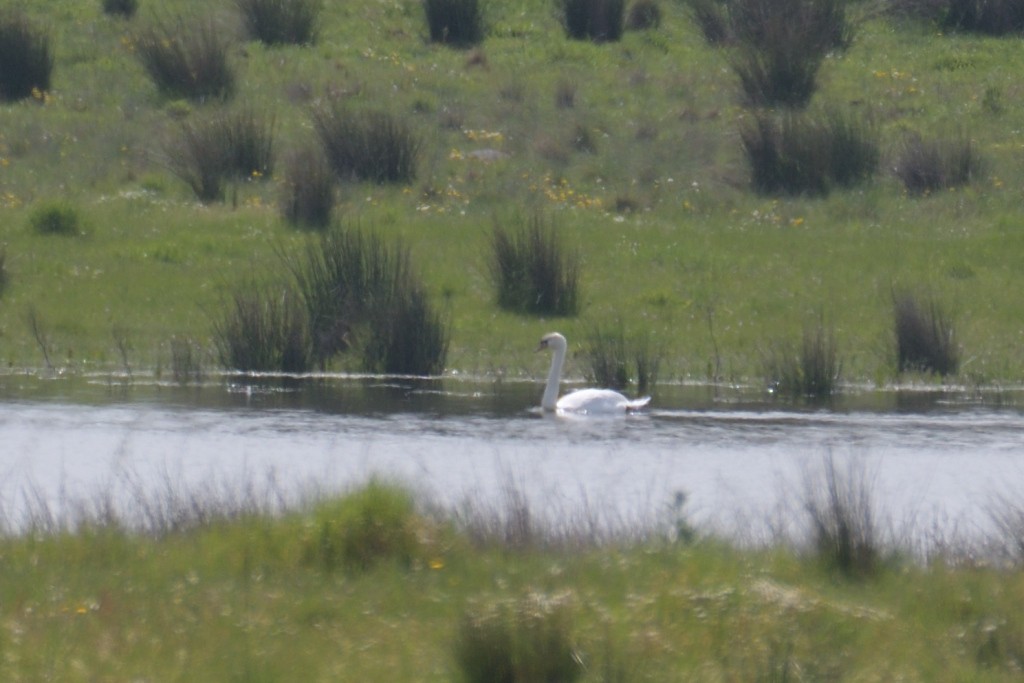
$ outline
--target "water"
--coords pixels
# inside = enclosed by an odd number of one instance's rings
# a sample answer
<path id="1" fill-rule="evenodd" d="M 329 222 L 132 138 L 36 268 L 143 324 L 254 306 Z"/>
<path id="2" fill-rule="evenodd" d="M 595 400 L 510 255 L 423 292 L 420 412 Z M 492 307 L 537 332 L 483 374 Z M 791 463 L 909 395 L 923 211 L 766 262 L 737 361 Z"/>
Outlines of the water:
<path id="1" fill-rule="evenodd" d="M 879 505 L 894 523 L 965 533 L 983 532 L 990 522 L 987 512 L 999 497 L 1014 498 L 1024 489 L 1024 423 L 1020 390 L 987 395 L 933 390 L 853 393 L 824 408 L 795 407 L 770 401 L 759 392 L 706 387 L 665 387 L 643 415 L 598 419 L 559 419 L 535 410 L 541 386 L 530 382 L 421 381 L 347 378 L 239 383 L 221 379 L 198 387 L 175 387 L 144 378 L 128 382 L 102 377 L 40 379 L 28 376 L 0 376 L 0 506 L 9 524 L 17 524 L 31 508 L 66 512 L 76 502 L 105 499 L 121 501 L 188 491 L 230 496 L 265 487 L 285 497 L 345 489 L 376 475 L 399 479 L 441 504 L 496 503 L 511 486 L 527 494 L 533 508 L 554 520 L 586 512 L 610 524 L 648 523 L 666 517 L 680 491 L 686 495 L 685 515 L 694 524 L 754 537 L 798 507 L 807 482 L 829 454 L 838 463 L 854 463 L 869 475 Z"/>

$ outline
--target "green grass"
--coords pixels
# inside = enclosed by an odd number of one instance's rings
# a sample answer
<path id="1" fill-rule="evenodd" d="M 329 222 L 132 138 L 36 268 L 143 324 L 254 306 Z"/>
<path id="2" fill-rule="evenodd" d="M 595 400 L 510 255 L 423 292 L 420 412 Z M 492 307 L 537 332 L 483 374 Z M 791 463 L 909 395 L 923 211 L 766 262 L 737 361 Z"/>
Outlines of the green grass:
<path id="1" fill-rule="evenodd" d="M 928 25 L 877 17 L 859 23 L 850 47 L 825 59 L 810 107 L 866 116 L 878 137 L 882 169 L 891 169 L 907 134 L 961 129 L 987 165 L 967 186 L 915 198 L 888 172 L 824 198 L 759 196 L 751 190 L 739 133 L 749 117 L 727 48 L 707 45 L 682 3 L 663 3 L 660 26 L 599 44 L 568 39 L 550 2 L 490 3 L 486 10 L 488 33 L 471 54 L 431 43 L 420 3 L 405 0 L 388 3 L 324 4 L 316 45 L 267 47 L 255 41 L 230 47 L 236 99 L 274 118 L 274 147 L 284 158 L 311 140 L 311 106 L 328 101 L 350 102 L 358 110 L 388 110 L 408 123 L 420 144 L 414 180 L 397 186 L 346 182 L 339 192 L 335 221 L 364 226 L 407 244 L 431 296 L 452 313 L 448 368 L 465 373 L 541 374 L 532 345 L 549 324 L 497 308 L 488 281 L 488 239 L 493 218 L 522 209 L 550 214 L 566 244 L 581 253 L 580 313 L 558 325 L 572 339 L 614 321 L 646 330 L 664 355 L 660 379 L 706 378 L 710 367 L 724 380 L 756 381 L 764 340 L 793 337 L 811 311 L 833 320 L 848 381 L 895 379 L 890 292 L 903 288 L 933 290 L 956 314 L 964 361 L 955 381 L 1012 382 L 1024 377 L 1024 357 L 1019 352 L 1024 234 L 1018 228 L 1024 173 L 1013 132 L 1024 127 L 1024 110 L 1015 106 L 1023 57 L 1014 41 L 963 33 L 947 35 Z M 0 361 L 18 367 L 40 367 L 43 360 L 24 318 L 31 306 L 47 324 L 55 363 L 70 369 L 123 364 L 110 332 L 116 327 L 129 335 L 133 368 L 169 366 L 169 340 L 187 336 L 210 350 L 212 322 L 226 294 L 256 271 L 273 280 L 281 267 L 281 253 L 301 253 L 309 237 L 279 215 L 284 170 L 265 182 L 233 185 L 223 204 L 202 207 L 186 184 L 160 163 L 162 145 L 184 121 L 204 118 L 211 103 L 167 99 L 149 79 L 136 56 L 137 30 L 159 18 L 152 3 L 142 3 L 131 23 L 104 15 L 98 4 L 52 0 L 27 6 L 28 17 L 50 31 L 55 63 L 49 90 L 0 109 L 0 241 L 5 247 L 8 284 L 0 304 Z M 81 239 L 56 240 L 32 231 L 28 216 L 39 205 L 59 197 L 75 206 L 88 230 Z M 168 17 L 215 9 L 196 0 L 169 0 L 158 9 Z M 227 0 L 216 15 L 226 36 L 237 18 Z M 572 107 L 558 101 L 566 83 L 573 83 Z"/>
<path id="2" fill-rule="evenodd" d="M 459 525 L 392 483 L 372 482 L 364 488 L 272 516 L 263 503 L 243 500 L 239 509 L 208 507 L 210 500 L 175 492 L 175 499 L 142 507 L 157 526 L 146 532 L 128 530 L 116 517 L 69 526 L 41 524 L 34 533 L 1 536 L 0 618 L 4 626 L 0 675 L 4 680 L 331 681 L 577 680 L 581 681 L 780 680 L 785 671 L 800 671 L 805 680 L 901 680 L 1006 682 L 1017 680 L 1024 648 L 1024 574 L 1018 570 L 938 561 L 926 566 L 907 562 L 883 564 L 867 578 L 848 580 L 812 558 L 782 548 L 741 550 L 710 538 L 675 544 L 654 533 L 622 534 L 599 544 L 583 535 L 567 545 L 475 545 Z"/>

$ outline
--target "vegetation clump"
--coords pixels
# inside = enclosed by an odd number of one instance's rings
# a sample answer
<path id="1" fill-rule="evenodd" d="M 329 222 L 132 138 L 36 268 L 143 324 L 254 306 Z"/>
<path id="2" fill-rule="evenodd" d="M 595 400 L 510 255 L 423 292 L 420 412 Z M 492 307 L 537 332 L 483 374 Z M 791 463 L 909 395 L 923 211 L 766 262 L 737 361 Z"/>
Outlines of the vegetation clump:
<path id="1" fill-rule="evenodd" d="M 321 0 L 234 0 L 236 8 L 242 19 L 244 27 L 249 37 L 269 45 L 307 45 L 315 42 L 317 33 L 318 19 L 321 8 Z"/>
<path id="2" fill-rule="evenodd" d="M 425 0 L 423 4 L 426 15 L 430 39 L 432 42 L 448 44 L 461 47 L 466 47 L 478 44 L 484 37 L 484 28 L 483 7 L 480 0 Z"/>
<path id="3" fill-rule="evenodd" d="M 507 229 L 499 223 L 494 224 L 491 242 L 490 270 L 498 305 L 508 310 L 524 313 L 568 316 L 575 315 L 579 309 L 579 292 L 580 260 L 578 255 L 565 247 L 554 226 L 545 222 L 541 216 L 535 215 L 516 229 Z"/>
<path id="4" fill-rule="evenodd" d="M 82 233 L 82 220 L 78 210 L 73 204 L 60 200 L 45 201 L 34 207 L 29 217 L 29 222 L 34 231 L 40 234 L 74 236 Z"/>
<path id="5" fill-rule="evenodd" d="M 648 392 L 656 385 L 661 356 L 652 350 L 650 341 L 646 336 L 638 340 L 628 339 L 621 322 L 613 332 L 596 325 L 585 338 L 583 354 L 587 361 L 588 369 L 587 377 L 601 387 L 622 390 L 635 384 L 640 395 Z"/>
<path id="6" fill-rule="evenodd" d="M 209 99 L 226 99 L 232 95 L 236 87 L 236 76 L 229 57 L 230 43 L 223 30 L 212 17 L 191 17 L 179 16 L 173 19 L 159 19 L 140 31 L 135 42 L 136 53 L 143 67 L 161 93 L 169 97 L 178 97 L 201 101 Z"/>
<path id="7" fill-rule="evenodd" d="M 138 0 L 102 0 L 102 9 L 105 14 L 129 18 L 134 16 L 138 8 Z"/>
<path id="8" fill-rule="evenodd" d="M 328 160 L 337 175 L 344 181 L 367 181 L 380 184 L 389 183 L 408 183 L 416 178 L 417 159 L 422 143 L 410 124 L 395 114 L 387 111 L 354 110 L 338 102 L 313 109 L 313 124 Z"/>
<path id="9" fill-rule="evenodd" d="M 841 366 L 834 332 L 823 325 L 805 327 L 799 352 L 795 351 L 788 345 L 780 344 L 770 350 L 765 361 L 765 374 L 770 388 L 778 394 L 795 398 L 826 398 L 837 391 L 841 372 Z"/>
<path id="10" fill-rule="evenodd" d="M 307 146 L 292 152 L 285 158 L 285 172 L 280 204 L 283 216 L 290 224 L 315 229 L 325 229 L 330 225 L 336 201 L 336 181 L 333 172 L 319 147 Z"/>
<path id="11" fill-rule="evenodd" d="M 926 195 L 939 190 L 953 188 L 968 184 L 981 173 L 984 166 L 983 160 L 970 139 L 962 135 L 956 138 L 926 138 L 916 134 L 910 134 L 904 140 L 895 165 L 895 172 L 910 195 Z"/>
<path id="12" fill-rule="evenodd" d="M 1024 4 L 1016 0 L 946 0 L 945 12 L 940 25 L 949 30 L 966 31 L 998 36 L 1024 33 Z"/>
<path id="13" fill-rule="evenodd" d="M 893 305 L 897 366 L 900 372 L 909 371 L 931 372 L 944 376 L 956 373 L 960 363 L 960 350 L 952 321 L 948 313 L 934 297 L 925 298 L 908 291 L 898 291 L 893 294 Z"/>
<path id="14" fill-rule="evenodd" d="M 596 42 L 613 42 L 621 39 L 625 22 L 625 0 L 560 0 L 563 24 L 567 35 L 574 40 L 590 40 Z"/>
<path id="15" fill-rule="evenodd" d="M 49 34 L 39 29 L 19 10 L 5 8 L 0 11 L 0 100 L 13 101 L 33 97 L 41 98 L 43 93 L 50 89 L 52 72 L 54 68 L 54 56 Z"/>
<path id="16" fill-rule="evenodd" d="M 299 298 L 290 289 L 269 285 L 260 286 L 251 282 L 236 288 L 220 318 L 214 322 L 214 340 L 222 367 L 242 372 L 304 373 L 311 368 L 311 349 L 309 325 Z"/>

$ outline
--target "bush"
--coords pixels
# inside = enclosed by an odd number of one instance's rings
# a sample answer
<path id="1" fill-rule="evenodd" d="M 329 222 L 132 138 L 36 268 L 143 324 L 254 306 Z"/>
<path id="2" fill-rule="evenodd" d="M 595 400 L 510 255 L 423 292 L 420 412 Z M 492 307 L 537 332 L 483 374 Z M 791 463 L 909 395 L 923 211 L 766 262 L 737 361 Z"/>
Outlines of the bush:
<path id="1" fill-rule="evenodd" d="M 307 319 L 298 296 L 288 288 L 261 286 L 250 283 L 234 290 L 223 317 L 214 323 L 214 339 L 221 366 L 243 372 L 274 372 L 299 373 L 308 371 L 311 366 L 311 344 Z"/>
<path id="2" fill-rule="evenodd" d="M 482 11 L 479 0 L 424 0 L 424 7 L 431 41 L 459 46 L 471 46 L 480 42 L 484 35 L 484 25 Z"/>
<path id="3" fill-rule="evenodd" d="M 661 7 L 656 0 L 633 0 L 628 12 L 626 21 L 626 25 L 629 30 L 646 30 L 658 28 L 661 25 L 662 15 Z"/>
<path id="4" fill-rule="evenodd" d="M 167 96 L 201 100 L 209 98 L 227 98 L 233 93 L 235 86 L 235 74 L 229 62 L 230 43 L 212 18 L 197 19 L 178 16 L 172 23 L 160 19 L 139 33 L 136 43 L 136 52 L 144 68 L 161 93 Z"/>
<path id="5" fill-rule="evenodd" d="M 813 328 L 805 328 L 799 353 L 785 345 L 778 345 L 770 351 L 765 363 L 765 372 L 769 386 L 780 395 L 793 397 L 822 398 L 830 396 L 836 391 L 840 375 L 841 365 L 838 356 L 834 334 L 820 324 Z"/>
<path id="6" fill-rule="evenodd" d="M 909 292 L 904 291 L 894 293 L 894 324 L 897 352 L 897 366 L 899 371 L 921 371 L 947 375 L 956 373 L 959 366 L 960 351 L 957 343 L 953 325 L 948 315 L 934 297 L 926 301 Z"/>
<path id="7" fill-rule="evenodd" d="M 330 105 L 313 110 L 313 124 L 330 165 L 342 180 L 369 181 L 377 183 L 406 183 L 415 179 L 417 159 L 421 143 L 409 124 L 387 111 L 353 111 L 336 102 Z"/>
<path id="8" fill-rule="evenodd" d="M 331 169 L 319 148 L 307 147 L 291 154 L 286 161 L 284 185 L 281 202 L 282 214 L 289 223 L 310 228 L 321 229 L 329 226 L 335 203 L 335 178 Z"/>
<path id="9" fill-rule="evenodd" d="M 32 229 L 41 234 L 60 235 L 81 235 L 82 221 L 76 207 L 64 201 L 48 201 L 34 208 L 29 215 L 29 221 Z"/>
<path id="10" fill-rule="evenodd" d="M 19 100 L 31 96 L 40 97 L 42 92 L 49 90 L 54 63 L 54 58 L 48 34 L 37 29 L 20 11 L 9 9 L 0 10 L 0 99 L 7 101 Z"/>
<path id="11" fill-rule="evenodd" d="M 420 553 L 419 529 L 421 525 L 412 495 L 405 489 L 373 479 L 365 487 L 338 500 L 319 505 L 313 511 L 312 535 L 303 539 L 305 563 L 318 565 L 324 570 L 330 572 L 341 569 L 353 572 L 365 572 L 383 563 L 389 562 L 408 569 Z"/>
<path id="12" fill-rule="evenodd" d="M 868 178 L 877 170 L 879 158 L 878 146 L 873 132 L 868 126 L 844 117 L 835 111 L 820 118 L 805 114 L 786 113 L 779 120 L 767 113 L 757 113 L 741 131 L 741 139 L 751 172 L 752 185 L 756 191 L 767 194 L 813 195 L 826 196 L 834 186 L 849 187 Z"/>
<path id="13" fill-rule="evenodd" d="M 372 311 L 368 333 L 363 346 L 363 368 L 366 372 L 402 375 L 439 375 L 444 369 L 449 345 L 450 327 L 432 305 L 423 285 L 406 269 L 395 282 L 386 302 Z"/>
<path id="14" fill-rule="evenodd" d="M 621 39 L 624 25 L 625 0 L 560 0 L 562 12 L 563 25 L 568 36 L 577 40 L 591 40 L 596 42 L 617 41 Z"/>
<path id="15" fill-rule="evenodd" d="M 303 45 L 315 43 L 317 28 L 317 22 L 321 6 L 320 0 L 235 0 L 235 5 L 242 18 L 244 28 L 249 36 L 268 45 L 293 44 Z"/>
<path id="16" fill-rule="evenodd" d="M 233 111 L 224 111 L 198 121 L 187 120 L 181 124 L 178 137 L 166 144 L 166 152 L 171 170 L 190 186 L 200 200 L 206 202 L 224 199 L 224 182 L 232 178 L 249 180 L 269 177 L 273 169 L 274 121 L 262 119 L 249 107 Z"/>
<path id="17" fill-rule="evenodd" d="M 582 677 L 583 669 L 573 641 L 571 604 L 565 596 L 530 595 L 516 601 L 506 601 L 467 609 L 461 620 L 455 646 L 455 659 L 463 680 L 469 683 L 530 683 L 543 681 L 569 683 Z"/>
<path id="18" fill-rule="evenodd" d="M 941 138 L 925 139 L 917 134 L 910 134 L 904 141 L 895 166 L 895 174 L 899 177 L 908 193 L 912 195 L 925 195 L 938 190 L 957 187 L 968 184 L 983 171 L 984 164 L 968 137 L 961 135 L 957 138 Z"/>
<path id="19" fill-rule="evenodd" d="M 1024 33 L 1024 4 L 1018 0 L 947 0 L 947 8 L 941 24 L 944 29 L 958 31 L 973 32 L 997 36 L 1003 35 Z"/>
<path id="20" fill-rule="evenodd" d="M 130 18 L 134 16 L 138 8 L 138 0 L 102 0 L 102 9 L 105 14 L 114 15 Z"/>
<path id="21" fill-rule="evenodd" d="M 577 314 L 579 306 L 579 255 L 574 253 L 568 253 L 554 228 L 535 215 L 530 221 L 514 232 L 509 232 L 499 224 L 495 224 L 492 234 L 490 266 L 492 279 L 496 288 L 498 306 L 517 312 L 568 316 Z"/>

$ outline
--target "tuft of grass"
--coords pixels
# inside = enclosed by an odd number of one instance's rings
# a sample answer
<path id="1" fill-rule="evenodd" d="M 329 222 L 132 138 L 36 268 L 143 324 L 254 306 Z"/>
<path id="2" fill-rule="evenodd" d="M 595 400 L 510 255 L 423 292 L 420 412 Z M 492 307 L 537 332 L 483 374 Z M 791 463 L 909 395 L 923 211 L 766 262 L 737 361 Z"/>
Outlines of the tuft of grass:
<path id="1" fill-rule="evenodd" d="M 176 384 L 185 385 L 200 381 L 203 375 L 202 360 L 202 351 L 200 346 L 194 339 L 187 337 L 173 336 L 170 342 L 172 378 Z"/>
<path id="2" fill-rule="evenodd" d="M 463 681 L 467 683 L 524 683 L 528 681 L 555 681 L 567 683 L 580 679 L 584 672 L 574 641 L 571 594 L 555 595 L 530 594 L 517 600 L 503 600 L 472 606 L 465 611 L 459 625 L 454 648 L 454 657 Z"/>
<path id="3" fill-rule="evenodd" d="M 138 9 L 138 0 L 102 0 L 102 9 L 105 14 L 127 18 L 133 17 Z"/>
<path id="4" fill-rule="evenodd" d="M 620 40 L 623 33 L 625 17 L 625 0 L 560 0 L 561 15 L 565 32 L 570 38 L 578 40 L 590 40 L 596 42 L 611 42 Z"/>
<path id="5" fill-rule="evenodd" d="M 309 45 L 314 43 L 317 37 L 318 19 L 321 8 L 321 0 L 234 0 L 235 7 L 242 19 L 244 28 L 249 37 L 269 45 Z"/>
<path id="6" fill-rule="evenodd" d="M 946 0 L 946 10 L 940 25 L 947 30 L 979 33 L 994 36 L 1000 36 L 1024 33 L 1024 5 L 1018 0 Z"/>
<path id="7" fill-rule="evenodd" d="M 732 42 L 733 36 L 729 21 L 728 6 L 726 0 L 685 0 L 691 19 L 698 27 L 705 40 L 712 45 L 720 45 Z"/>
<path id="8" fill-rule="evenodd" d="M 934 296 L 925 298 L 908 291 L 899 291 L 893 293 L 893 309 L 896 346 L 897 367 L 900 372 L 910 371 L 932 372 L 944 376 L 956 373 L 959 367 L 960 351 L 952 321 L 949 315 Z"/>
<path id="9" fill-rule="evenodd" d="M 756 191 L 766 194 L 776 194 L 825 196 L 836 186 L 849 187 L 870 178 L 877 170 L 880 154 L 877 141 L 870 127 L 832 110 L 824 116 L 787 112 L 779 118 L 764 112 L 757 112 L 741 129 L 741 140 L 751 173 L 751 184 Z"/>
<path id="10" fill-rule="evenodd" d="M 821 472 L 817 475 L 807 474 L 802 505 L 810 525 L 811 541 L 818 558 L 829 569 L 847 578 L 861 579 L 873 577 L 880 568 L 883 550 L 873 491 L 873 482 L 862 459 L 851 459 L 843 466 L 838 466 L 831 452 L 824 460 Z"/>
<path id="11" fill-rule="evenodd" d="M 440 374 L 444 370 L 449 346 L 450 326 L 432 303 L 423 283 L 407 268 L 398 273 L 385 302 L 371 311 L 369 329 L 363 344 L 363 370 L 375 373 L 428 376 Z"/>
<path id="12" fill-rule="evenodd" d="M 838 355 L 834 332 L 820 323 L 818 325 L 805 327 L 799 352 L 784 344 L 780 344 L 771 349 L 765 361 L 765 373 L 768 385 L 778 394 L 793 397 L 824 398 L 836 393 L 841 372 L 841 362 Z"/>
<path id="13" fill-rule="evenodd" d="M 933 138 L 927 139 L 915 133 L 904 138 L 894 171 L 910 195 L 926 195 L 939 190 L 957 187 L 968 184 L 983 171 L 984 162 L 970 139 L 962 134 L 957 137 Z"/>
<path id="14" fill-rule="evenodd" d="M 214 321 L 214 340 L 221 366 L 241 372 L 269 372 L 302 373 L 311 369 L 311 345 L 308 321 L 298 296 L 290 289 L 249 283 L 235 288 L 221 317 Z"/>
<path id="15" fill-rule="evenodd" d="M 0 13 L 0 99 L 7 101 L 19 100 L 32 96 L 42 99 L 42 93 L 49 90 L 54 66 L 54 57 L 49 34 L 35 26 L 20 10 L 5 7 Z"/>
<path id="16" fill-rule="evenodd" d="M 172 20 L 158 19 L 138 33 L 136 41 L 136 53 L 144 69 L 162 94 L 169 97 L 180 97 L 193 100 L 224 99 L 233 94 L 236 84 L 236 76 L 229 59 L 230 39 L 212 17 L 201 18 L 178 16 Z"/>
<path id="17" fill-rule="evenodd" d="M 507 230 L 496 222 L 492 232 L 490 262 L 491 277 L 495 287 L 498 305 L 508 310 L 525 313 L 567 316 L 575 315 L 579 309 L 579 283 L 580 261 L 578 254 L 567 250 L 553 225 L 546 223 L 540 215 L 535 214 L 524 224 L 513 230 Z"/>
<path id="18" fill-rule="evenodd" d="M 316 229 L 323 229 L 329 226 L 336 201 L 336 184 L 335 177 L 320 148 L 311 146 L 307 146 L 293 152 L 285 159 L 285 174 L 280 203 L 282 214 L 290 224 Z"/>
<path id="19" fill-rule="evenodd" d="M 51 201 L 45 201 L 33 208 L 29 215 L 29 224 L 34 231 L 40 234 L 73 236 L 82 234 L 83 221 L 76 206 L 63 200 L 55 200 Z"/>
<path id="20" fill-rule="evenodd" d="M 426 524 L 417 513 L 414 499 L 407 489 L 375 479 L 360 489 L 340 498 L 317 505 L 311 513 L 312 521 L 302 542 L 304 563 L 316 566 L 327 572 L 342 570 L 359 573 L 369 571 L 382 564 L 391 563 L 405 569 L 409 569 L 422 553 L 419 532 Z"/>
<path id="21" fill-rule="evenodd" d="M 431 41 L 462 47 L 475 45 L 482 41 L 484 36 L 484 20 L 480 0 L 425 0 L 423 4 Z"/>
<path id="22" fill-rule="evenodd" d="M 10 279 L 7 267 L 7 252 L 6 247 L 0 245 L 0 296 L 2 296 L 10 282 Z"/>
<path id="23" fill-rule="evenodd" d="M 355 111 L 336 101 L 331 104 L 312 109 L 313 124 L 330 165 L 342 180 L 368 181 L 380 184 L 389 183 L 407 183 L 415 179 L 418 157 L 422 142 L 410 124 L 391 112 L 380 110 Z"/>
<path id="24" fill-rule="evenodd" d="M 649 338 L 645 336 L 637 340 L 627 338 L 623 325 L 620 323 L 612 332 L 595 325 L 585 339 L 583 352 L 587 361 L 589 370 L 588 376 L 599 386 L 621 390 L 635 384 L 638 394 L 648 394 L 655 386 L 661 361 L 660 354 L 654 351 Z"/>
<path id="25" fill-rule="evenodd" d="M 656 29 L 661 26 L 662 18 L 662 10 L 658 0 L 633 0 L 629 7 L 626 17 L 626 25 L 627 29 L 636 31 Z"/>

